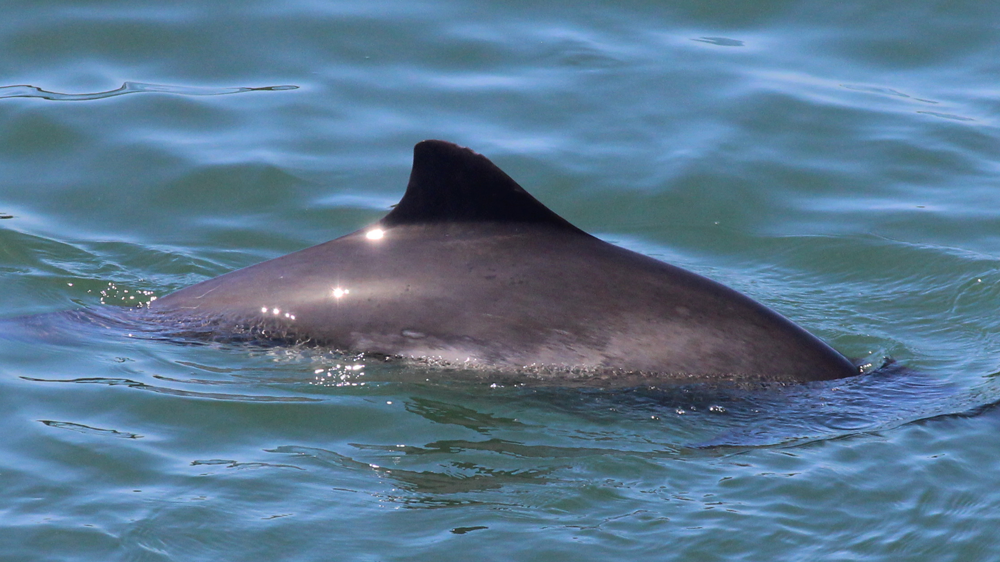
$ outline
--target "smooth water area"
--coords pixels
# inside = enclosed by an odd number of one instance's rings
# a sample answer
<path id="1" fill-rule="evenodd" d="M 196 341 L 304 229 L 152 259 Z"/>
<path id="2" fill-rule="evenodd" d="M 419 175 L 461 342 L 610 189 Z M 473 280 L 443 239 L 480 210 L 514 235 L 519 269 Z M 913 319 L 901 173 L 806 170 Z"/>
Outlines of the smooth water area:
<path id="1" fill-rule="evenodd" d="M 517 2 L 8 2 L 0 26 L 0 311 L 7 318 L 85 307 L 128 306 L 214 276 L 347 234 L 382 216 L 404 192 L 414 143 L 427 138 L 447 139 L 485 154 L 552 210 L 596 236 L 721 281 L 776 309 L 850 356 L 877 366 L 890 356 L 897 364 L 850 380 L 742 392 L 699 387 L 615 390 L 527 387 L 452 380 L 446 370 L 304 348 L 199 345 L 125 337 L 82 326 L 51 337 L 5 331 L 0 343 L 0 560 L 988 560 L 1000 541 L 1000 412 L 991 406 L 1000 398 L 1000 211 L 998 207 L 1000 4 L 985 2 L 602 2 L 525 4 Z"/>

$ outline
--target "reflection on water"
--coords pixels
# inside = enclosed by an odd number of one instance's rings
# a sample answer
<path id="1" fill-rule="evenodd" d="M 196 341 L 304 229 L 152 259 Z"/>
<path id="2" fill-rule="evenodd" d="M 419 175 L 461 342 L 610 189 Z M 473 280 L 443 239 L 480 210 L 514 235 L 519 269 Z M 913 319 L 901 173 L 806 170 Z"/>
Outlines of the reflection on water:
<path id="1" fill-rule="evenodd" d="M 519 420 L 498 417 L 488 414 L 481 413 L 463 406 L 432 400 L 419 398 L 415 398 L 406 404 L 406 410 L 437 423 L 458 425 L 482 433 L 487 433 L 493 429 L 503 427 L 515 427 L 524 425 Z"/>

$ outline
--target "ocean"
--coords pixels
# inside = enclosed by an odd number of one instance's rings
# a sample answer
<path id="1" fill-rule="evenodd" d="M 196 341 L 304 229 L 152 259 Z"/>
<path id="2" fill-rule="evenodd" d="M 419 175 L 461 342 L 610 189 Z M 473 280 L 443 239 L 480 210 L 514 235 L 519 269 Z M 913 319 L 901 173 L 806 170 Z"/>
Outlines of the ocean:
<path id="1" fill-rule="evenodd" d="M 607 1 L 527 3 L 507 1 L 346 2 L 317 0 L 198 2 L 40 0 L 5 4 L 0 35 L 0 316 L 7 319 L 74 309 L 131 306 L 212 277 L 347 234 L 383 216 L 403 194 L 416 141 L 446 139 L 486 155 L 553 211 L 599 238 L 716 279 L 773 308 L 870 368 L 854 379 L 740 391 L 702 387 L 610 389 L 524 386 L 455 380 L 443 369 L 310 348 L 125 338 L 83 325 L 69 338 L 5 332 L 0 343 L 0 561 L 417 560 L 995 560 L 1000 536 L 1000 378 L 1000 128 L 1000 4 L 967 1 L 863 2 Z"/>

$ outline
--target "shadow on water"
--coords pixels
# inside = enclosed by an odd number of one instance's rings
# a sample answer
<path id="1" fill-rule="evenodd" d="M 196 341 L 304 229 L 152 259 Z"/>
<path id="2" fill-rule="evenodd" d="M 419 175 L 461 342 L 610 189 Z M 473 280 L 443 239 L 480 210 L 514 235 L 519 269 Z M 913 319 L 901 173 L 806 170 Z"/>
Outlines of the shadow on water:
<path id="1" fill-rule="evenodd" d="M 491 490 L 542 484 L 562 486 L 588 481 L 589 471 L 611 464 L 624 468 L 699 458 L 720 459 L 762 448 L 796 448 L 819 442 L 881 432 L 910 423 L 927 421 L 949 416 L 973 416 L 996 409 L 996 404 L 978 405 L 952 387 L 892 365 L 864 376 L 832 383 L 745 388 L 691 387 L 612 389 L 497 387 L 480 384 L 447 382 L 430 384 L 388 383 L 395 397 L 402 395 L 406 413 L 416 418 L 398 436 L 399 443 L 343 443 L 329 447 L 292 444 L 273 447 L 265 452 L 286 457 L 281 462 L 310 470 L 331 472 L 329 479 L 340 482 L 345 472 L 366 482 L 375 477 L 386 487 L 377 494 L 383 501 L 418 510 L 498 502 Z M 453 434 L 468 430 L 468 436 L 413 442 L 425 433 L 413 427 L 430 427 L 429 435 Z"/>
<path id="2" fill-rule="evenodd" d="M 406 403 L 406 411 L 435 423 L 462 427 L 486 435 L 528 427 L 528 421 L 477 409 L 472 405 L 502 406 L 511 410 L 554 413 L 595 426 L 613 428 L 629 427 L 658 428 L 645 437 L 661 445 L 660 451 L 707 451 L 731 448 L 784 447 L 887 430 L 914 422 L 948 416 L 972 416 L 994 409 L 1000 398 L 1000 388 L 991 379 L 975 387 L 964 389 L 952 381 L 914 371 L 893 361 L 863 375 L 839 380 L 804 383 L 707 383 L 687 385 L 649 385 L 611 388 L 582 386 L 576 378 L 568 385 L 535 381 L 528 384 L 511 384 L 510 374 L 498 374 L 495 383 L 483 372 L 466 373 L 442 371 L 421 365 L 413 366 L 404 361 L 394 367 L 356 355 L 352 360 L 367 367 L 360 373 L 347 363 L 335 365 L 340 375 L 330 378 L 324 370 L 314 384 L 341 387 L 364 382 L 397 385 L 397 392 L 414 392 Z"/>

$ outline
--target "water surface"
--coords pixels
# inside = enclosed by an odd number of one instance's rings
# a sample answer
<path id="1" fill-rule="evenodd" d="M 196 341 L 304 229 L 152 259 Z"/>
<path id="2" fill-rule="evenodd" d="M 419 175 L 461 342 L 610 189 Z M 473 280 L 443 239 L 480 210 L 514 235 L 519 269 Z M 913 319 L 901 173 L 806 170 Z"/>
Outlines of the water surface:
<path id="1" fill-rule="evenodd" d="M 627 558 L 657 560 L 989 560 L 999 539 L 998 400 L 1000 213 L 997 209 L 998 7 L 980 2 L 867 3 L 607 2 L 525 4 L 514 2 L 289 2 L 16 2 L 0 26 L 0 308 L 5 318 L 84 307 L 123 306 L 351 232 L 385 213 L 405 188 L 413 144 L 428 137 L 451 140 L 485 154 L 558 214 L 606 240 L 710 276 L 768 304 L 851 356 L 879 365 L 886 356 L 903 366 L 845 381 L 736 394 L 701 388 L 603 390 L 526 388 L 450 382 L 437 370 L 310 349 L 193 345 L 117 337 L 83 328 L 65 337 L 0 339 L 1 558 L 12 560 L 601 560 Z"/>

